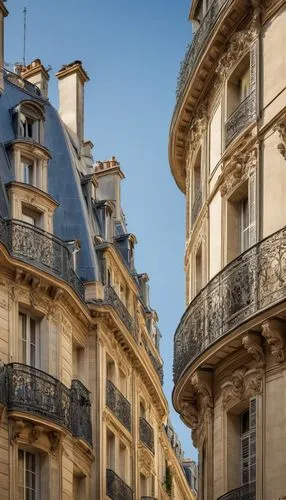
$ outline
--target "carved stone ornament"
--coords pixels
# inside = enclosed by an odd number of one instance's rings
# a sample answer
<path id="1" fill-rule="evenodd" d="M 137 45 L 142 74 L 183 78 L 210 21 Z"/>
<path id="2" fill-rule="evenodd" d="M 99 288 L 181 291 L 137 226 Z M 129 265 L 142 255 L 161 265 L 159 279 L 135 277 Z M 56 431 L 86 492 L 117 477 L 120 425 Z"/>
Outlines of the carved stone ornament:
<path id="1" fill-rule="evenodd" d="M 30 430 L 29 437 L 31 443 L 32 443 L 36 442 L 39 438 L 41 434 L 44 430 L 45 429 L 41 426 L 37 425 L 32 425 Z"/>
<path id="2" fill-rule="evenodd" d="M 257 25 L 257 18 L 255 14 L 249 27 L 245 30 L 236 32 L 231 38 L 228 49 L 225 53 L 220 59 L 217 66 L 216 71 L 218 77 L 221 81 L 225 80 L 229 73 L 233 65 L 236 64 L 243 55 L 250 47 L 256 39 L 258 34 Z"/>
<path id="3" fill-rule="evenodd" d="M 212 373 L 207 371 L 198 371 L 194 373 L 191 379 L 191 382 L 194 388 L 197 399 L 199 410 L 200 408 L 200 413 L 206 413 L 209 408 L 213 408 L 212 385 Z"/>
<path id="4" fill-rule="evenodd" d="M 198 425 L 198 409 L 195 401 L 191 400 L 187 401 L 186 400 L 181 403 L 180 408 L 180 412 L 189 426 L 193 429 L 197 429 Z"/>
<path id="5" fill-rule="evenodd" d="M 206 131 L 208 122 L 207 117 L 207 102 L 205 101 L 199 106 L 197 111 L 191 123 L 187 139 L 187 144 L 188 156 L 189 160 L 191 160 L 194 153 L 197 149 L 202 137 L 203 133 Z"/>
<path id="6" fill-rule="evenodd" d="M 278 363 L 284 362 L 284 352 L 285 338 L 284 334 L 285 330 L 285 326 L 284 323 L 276 319 L 271 319 L 266 321 L 262 325 L 262 335 L 266 338 L 267 342 L 270 346 L 271 350 L 271 354 Z"/>
<path id="7" fill-rule="evenodd" d="M 286 116 L 285 116 L 274 126 L 273 130 L 278 132 L 281 141 L 277 146 L 278 149 L 281 154 L 286 161 Z"/>
<path id="8" fill-rule="evenodd" d="M 248 332 L 242 339 L 242 344 L 247 351 L 255 360 L 258 366 L 259 365 L 263 365 L 264 363 L 264 352 L 262 346 L 261 347 L 262 341 L 261 337 L 259 334 L 252 332 Z"/>
<path id="9" fill-rule="evenodd" d="M 230 160 L 223 165 L 222 172 L 222 177 L 223 181 L 221 185 L 220 190 L 222 196 L 229 195 L 235 190 L 236 186 L 245 180 L 249 177 L 250 173 L 256 169 L 257 161 L 257 147 L 254 147 L 249 151 L 241 153 L 239 152 L 233 155 Z"/>
<path id="10" fill-rule="evenodd" d="M 228 409 L 232 407 L 241 401 L 253 397 L 262 392 L 262 381 L 263 373 L 261 369 L 252 369 L 246 370 L 245 368 L 241 368 L 234 371 L 230 380 L 222 384 L 221 387 L 223 395 L 223 408 Z"/>
<path id="11" fill-rule="evenodd" d="M 52 431 L 48 433 L 48 437 L 50 444 L 50 450 L 52 454 L 55 454 L 59 446 L 61 441 L 61 437 L 60 433 L 55 431 Z"/>
<path id="12" fill-rule="evenodd" d="M 11 444 L 14 444 L 16 442 L 26 425 L 24 421 L 22 420 L 14 420 L 12 421 L 11 434 L 11 439 L 10 437 Z"/>
<path id="13" fill-rule="evenodd" d="M 138 453 L 138 458 L 140 469 L 140 470 L 144 472 L 147 477 L 149 477 L 154 471 L 154 463 L 152 454 L 147 450 L 145 446 L 139 446 Z"/>

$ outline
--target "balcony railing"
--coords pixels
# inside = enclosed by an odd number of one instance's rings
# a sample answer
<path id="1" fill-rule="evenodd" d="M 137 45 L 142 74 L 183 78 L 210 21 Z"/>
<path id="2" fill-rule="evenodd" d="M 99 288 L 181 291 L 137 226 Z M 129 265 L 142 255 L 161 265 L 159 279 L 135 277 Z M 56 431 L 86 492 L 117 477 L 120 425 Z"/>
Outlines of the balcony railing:
<path id="1" fill-rule="evenodd" d="M 141 500 L 157 500 L 157 498 L 152 496 L 141 496 Z"/>
<path id="2" fill-rule="evenodd" d="M 131 432 L 131 407 L 130 403 L 123 395 L 115 386 L 110 380 L 107 380 L 106 391 L 106 404 L 110 409 L 116 416 L 125 427 Z"/>
<path id="3" fill-rule="evenodd" d="M 31 83 L 27 80 L 12 72 L 5 68 L 3 70 L 5 78 L 10 82 L 27 91 L 31 94 L 32 94 L 38 97 L 42 97 L 40 89 L 35 85 Z"/>
<path id="4" fill-rule="evenodd" d="M 4 244 L 11 255 L 16 258 L 31 264 L 60 278 L 66 281 L 70 284 L 81 299 L 84 300 L 84 285 L 72 268 L 71 255 L 66 245 L 57 237 L 37 227 L 20 220 L 6 220 L 0 219 L 0 241 Z"/>
<path id="5" fill-rule="evenodd" d="M 136 337 L 135 323 L 132 317 L 112 286 L 106 285 L 104 293 L 104 303 L 105 303 L 114 307 L 119 317 L 133 336 Z"/>
<path id="6" fill-rule="evenodd" d="M 286 296 L 286 227 L 268 237 L 249 249 L 234 260 L 209 282 L 205 288 L 195 297 L 188 307 L 181 320 L 174 337 L 174 381 L 177 382 L 187 367 L 193 363 L 196 358 L 222 337 L 255 315 L 279 302 L 285 300 Z"/>
<path id="7" fill-rule="evenodd" d="M 55 423 L 71 431 L 74 436 L 83 438 L 92 445 L 90 412 L 84 410 L 85 405 L 90 407 L 89 397 L 89 393 L 79 381 L 73 381 L 72 389 L 68 388 L 57 379 L 46 373 L 36 368 L 18 363 L 12 363 L 1 367 L 0 378 L 1 385 L 0 392 L 1 403 L 7 406 L 8 411 L 19 411 L 38 416 Z M 82 418 L 76 417 L 82 412 Z M 82 395 L 84 394 L 85 399 L 83 402 Z"/>
<path id="8" fill-rule="evenodd" d="M 90 394 L 83 384 L 78 380 L 73 380 L 71 388 L 71 427 L 73 435 L 79 438 L 85 439 L 88 443 L 92 444 L 92 436 L 91 415 L 91 411 Z"/>
<path id="9" fill-rule="evenodd" d="M 255 500 L 256 498 L 256 492 L 255 483 L 251 483 L 242 486 L 227 493 L 217 499 L 218 500 Z"/>
<path id="10" fill-rule="evenodd" d="M 144 344 L 145 349 L 155 370 L 157 373 L 160 380 L 161 384 L 163 384 L 163 367 L 162 365 L 154 354 L 147 344 Z"/>
<path id="11" fill-rule="evenodd" d="M 140 417 L 139 430 L 140 440 L 149 448 L 152 453 L 154 453 L 154 430 L 144 417 Z"/>
<path id="12" fill-rule="evenodd" d="M 133 500 L 133 492 L 131 488 L 111 469 L 106 469 L 106 493 L 109 498 L 113 500 Z"/>
<path id="13" fill-rule="evenodd" d="M 191 43 L 188 48 L 184 59 L 181 63 L 177 84 L 176 96 L 178 101 L 184 92 L 192 74 L 199 56 L 201 54 L 209 39 L 213 29 L 217 22 L 222 9 L 228 0 L 214 0 L 210 8 L 206 14 L 199 28 L 195 34 Z"/>
<path id="14" fill-rule="evenodd" d="M 193 226 L 195 222 L 202 207 L 202 191 L 200 188 L 197 192 L 192 205 L 191 214 L 191 222 L 192 226 Z"/>
<path id="15" fill-rule="evenodd" d="M 256 93 L 254 89 L 230 116 L 226 123 L 226 145 L 245 128 L 250 123 L 255 120 L 256 114 Z"/>

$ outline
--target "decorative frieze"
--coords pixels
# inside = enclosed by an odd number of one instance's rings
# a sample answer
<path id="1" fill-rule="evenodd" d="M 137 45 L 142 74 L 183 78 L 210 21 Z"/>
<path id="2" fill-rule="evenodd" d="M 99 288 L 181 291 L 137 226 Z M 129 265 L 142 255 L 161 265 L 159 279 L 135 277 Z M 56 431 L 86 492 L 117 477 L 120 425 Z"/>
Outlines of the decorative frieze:
<path id="1" fill-rule="evenodd" d="M 262 325 L 262 334 L 266 339 L 269 345 L 270 345 L 271 353 L 277 363 L 280 363 L 284 361 L 285 331 L 285 326 L 283 322 L 276 319 L 272 319 L 265 321 Z"/>
<path id="2" fill-rule="evenodd" d="M 229 409 L 234 406 L 241 401 L 253 397 L 262 392 L 262 382 L 263 374 L 262 369 L 251 369 L 241 368 L 236 370 L 232 374 L 231 379 L 223 383 L 221 386 L 223 398 L 223 407 L 225 410 Z"/>
<path id="3" fill-rule="evenodd" d="M 255 16 L 249 26 L 246 30 L 235 32 L 230 40 L 228 49 L 227 50 L 220 59 L 217 65 L 216 71 L 218 78 L 222 81 L 226 79 L 231 69 L 239 60 L 250 48 L 256 39 L 258 34 L 257 29 L 257 20 Z"/>
<path id="4" fill-rule="evenodd" d="M 257 163 L 257 146 L 253 146 L 250 150 L 241 152 L 241 151 L 236 152 L 227 162 L 225 162 L 222 168 L 222 178 L 223 180 L 221 185 L 220 190 L 222 196 L 228 196 L 234 191 L 236 187 L 248 178 L 251 172 L 255 171 Z"/>
<path id="5" fill-rule="evenodd" d="M 188 150 L 187 156 L 190 162 L 191 161 L 195 151 L 197 150 L 200 143 L 203 135 L 207 128 L 208 121 L 207 114 L 207 101 L 205 100 L 198 108 L 196 113 L 191 123 L 187 139 L 187 152 Z"/>

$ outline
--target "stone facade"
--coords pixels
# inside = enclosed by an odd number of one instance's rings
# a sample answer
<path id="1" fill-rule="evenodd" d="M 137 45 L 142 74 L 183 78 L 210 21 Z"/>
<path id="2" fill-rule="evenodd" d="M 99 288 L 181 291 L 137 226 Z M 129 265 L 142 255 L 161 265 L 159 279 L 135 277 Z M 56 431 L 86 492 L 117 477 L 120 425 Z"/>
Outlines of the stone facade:
<path id="1" fill-rule="evenodd" d="M 159 499 L 195 499 L 182 469 L 182 451 L 168 418 L 168 405 L 163 390 L 163 365 L 159 350 L 160 333 L 157 324 L 158 316 L 149 303 L 147 274 L 137 274 L 134 264 L 135 236 L 127 232 L 120 197 L 120 185 L 124 175 L 115 157 L 108 161 L 93 163 L 91 141 L 84 141 L 84 85 L 89 79 L 79 60 L 64 66 L 56 75 L 59 81 L 60 105 L 59 115 L 47 99 L 49 74 L 38 58 L 26 67 L 18 65 L 14 72 L 2 68 L 4 59 L 3 48 L 0 44 L 1 67 L 0 76 L 0 142 L 0 467 L 0 500 L 20 500 Z M 0 41 L 3 40 L 3 19 L 8 13 L 0 0 Z"/>
<path id="2" fill-rule="evenodd" d="M 284 198 L 286 178 L 285 161 L 285 129 L 286 95 L 284 80 L 286 68 L 284 55 L 285 43 L 286 1 L 259 1 L 193 0 L 190 16 L 195 31 L 193 41 L 187 51 L 178 79 L 177 100 L 170 130 L 169 156 L 172 172 L 179 187 L 186 195 L 186 243 L 185 260 L 186 282 L 186 310 L 176 331 L 174 341 L 174 406 L 192 431 L 193 442 L 199 453 L 199 500 L 237 499 L 278 500 L 286 496 L 284 441 L 286 437 L 285 360 L 285 228 L 286 216 Z"/>

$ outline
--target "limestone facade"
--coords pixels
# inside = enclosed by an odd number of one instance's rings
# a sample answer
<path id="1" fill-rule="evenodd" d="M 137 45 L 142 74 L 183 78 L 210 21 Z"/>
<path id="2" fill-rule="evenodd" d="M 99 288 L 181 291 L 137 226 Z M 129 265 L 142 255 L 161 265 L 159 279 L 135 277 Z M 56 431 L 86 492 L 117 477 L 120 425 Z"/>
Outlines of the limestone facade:
<path id="1" fill-rule="evenodd" d="M 0 0 L 0 119 L 1 123 L 0 182 L 0 500 L 35 500 L 172 499 L 181 500 L 196 498 L 188 484 L 182 468 L 182 449 L 168 419 L 168 404 L 162 388 L 163 364 L 159 349 L 160 334 L 157 315 L 149 303 L 147 274 L 137 274 L 134 264 L 135 235 L 127 233 L 125 218 L 121 209 L 120 184 L 124 176 L 117 159 L 94 163 L 91 151 L 93 143 L 84 140 L 84 85 L 89 79 L 79 60 L 64 66 L 56 75 L 59 81 L 60 105 L 59 115 L 47 99 L 49 74 L 38 58 L 26 67 L 19 66 L 12 72 L 3 67 L 3 20 L 7 13 L 4 3 Z"/>
<path id="2" fill-rule="evenodd" d="M 199 500 L 233 500 L 238 498 L 252 500 L 278 500 L 286 495 L 284 442 L 286 438 L 285 359 L 285 280 L 284 259 L 286 217 L 284 195 L 286 181 L 285 158 L 285 132 L 286 98 L 285 79 L 286 65 L 284 56 L 285 48 L 286 1 L 276 0 L 230 1 L 224 0 L 193 0 L 190 15 L 195 34 L 182 65 L 178 81 L 177 101 L 170 129 L 169 155 L 172 172 L 179 187 L 186 195 L 186 238 L 185 261 L 186 283 L 186 310 L 176 331 L 174 341 L 174 406 L 192 431 L 193 441 L 199 452 Z"/>

